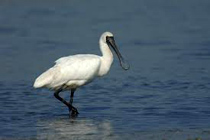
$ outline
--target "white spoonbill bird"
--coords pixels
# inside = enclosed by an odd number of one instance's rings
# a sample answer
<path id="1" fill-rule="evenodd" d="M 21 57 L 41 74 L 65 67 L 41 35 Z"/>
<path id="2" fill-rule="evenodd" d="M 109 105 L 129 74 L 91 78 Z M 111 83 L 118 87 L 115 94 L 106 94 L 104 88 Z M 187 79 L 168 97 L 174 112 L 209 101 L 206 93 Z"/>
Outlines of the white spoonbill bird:
<path id="1" fill-rule="evenodd" d="M 45 87 L 54 90 L 54 96 L 59 100 L 65 104 L 69 109 L 69 113 L 70 113 L 70 111 L 72 116 L 76 116 L 78 113 L 77 109 L 72 105 L 74 93 L 76 89 L 94 80 L 95 77 L 99 77 L 104 75 L 108 73 L 112 64 L 113 60 L 113 55 L 109 47 L 112 47 L 119 59 L 121 67 L 125 70 L 129 70 L 129 64 L 124 60 L 117 47 L 115 43 L 114 37 L 112 33 L 108 32 L 104 32 L 101 36 L 99 41 L 100 49 L 102 53 L 102 56 L 95 55 L 91 54 L 80 54 L 64 57 L 61 58 L 56 61 L 54 66 L 43 73 L 36 79 L 34 84 L 34 88 L 40 88 Z M 68 102 L 59 96 L 59 93 L 65 90 L 71 90 L 70 101 Z"/>

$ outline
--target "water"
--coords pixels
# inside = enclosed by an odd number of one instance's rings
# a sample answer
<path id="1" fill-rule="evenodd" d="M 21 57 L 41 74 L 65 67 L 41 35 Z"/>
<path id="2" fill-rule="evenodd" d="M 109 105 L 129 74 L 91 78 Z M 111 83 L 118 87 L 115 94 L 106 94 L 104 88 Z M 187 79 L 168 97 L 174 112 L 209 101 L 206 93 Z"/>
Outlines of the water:
<path id="1" fill-rule="evenodd" d="M 210 32 L 209 1 L 186 0 L 182 1 L 139 1 L 135 0 L 127 1 L 98 1 L 94 0 L 88 1 L 65 0 L 57 1 L 11 1 L 0 1 L 0 95 L 0 139 L 145 139 L 149 140 L 164 139 L 177 140 L 196 139 L 208 140 L 210 136 L 210 64 Z M 101 54 L 98 45 L 98 40 L 101 33 L 107 30 L 113 32 L 117 43 L 123 55 L 130 62 L 131 68 L 128 72 L 122 70 L 116 58 L 109 74 L 76 91 L 74 102 L 80 113 L 77 119 L 68 119 L 68 109 L 53 97 L 53 92 L 46 89 L 34 90 L 32 86 L 35 78 L 46 69 L 52 66 L 54 61 L 60 57 L 80 53 L 88 53 Z M 69 93 L 65 92 L 61 95 L 68 100 Z"/>

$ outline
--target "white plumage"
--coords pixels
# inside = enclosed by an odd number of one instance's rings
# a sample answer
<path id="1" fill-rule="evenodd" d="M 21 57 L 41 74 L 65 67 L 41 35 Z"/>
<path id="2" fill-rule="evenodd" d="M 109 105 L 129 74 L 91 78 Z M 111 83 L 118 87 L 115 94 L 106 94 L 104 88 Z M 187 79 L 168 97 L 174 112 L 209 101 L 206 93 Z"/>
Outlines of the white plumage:
<path id="1" fill-rule="evenodd" d="M 57 60 L 55 66 L 51 68 L 38 77 L 35 82 L 34 85 L 35 88 L 45 87 L 56 90 L 60 88 L 67 89 L 76 88 L 85 84 L 93 80 L 94 77 L 98 76 L 99 71 L 101 62 L 100 57 L 95 55 L 72 55 L 74 56 L 63 57 Z"/>
<path id="2" fill-rule="evenodd" d="M 38 88 L 45 87 L 56 91 L 55 95 L 56 97 L 70 108 L 72 108 L 72 107 L 71 103 L 69 106 L 69 104 L 58 97 L 59 92 L 63 90 L 70 90 L 74 89 L 72 92 L 72 95 L 77 88 L 90 82 L 96 77 L 102 76 L 108 73 L 112 64 L 113 60 L 113 55 L 109 47 L 110 45 L 116 53 L 120 61 L 121 66 L 126 70 L 130 67 L 126 64 L 123 59 L 115 43 L 114 39 L 113 34 L 109 32 L 104 32 L 101 36 L 99 41 L 100 49 L 102 53 L 102 56 L 95 55 L 91 54 L 80 54 L 64 57 L 61 58 L 55 61 L 55 65 L 51 68 L 46 71 L 42 74 L 36 79 L 34 84 L 34 88 Z M 76 109 L 77 108 L 74 108 L 76 113 L 78 113 Z M 72 96 L 72 102 L 73 100 L 73 95 Z"/>

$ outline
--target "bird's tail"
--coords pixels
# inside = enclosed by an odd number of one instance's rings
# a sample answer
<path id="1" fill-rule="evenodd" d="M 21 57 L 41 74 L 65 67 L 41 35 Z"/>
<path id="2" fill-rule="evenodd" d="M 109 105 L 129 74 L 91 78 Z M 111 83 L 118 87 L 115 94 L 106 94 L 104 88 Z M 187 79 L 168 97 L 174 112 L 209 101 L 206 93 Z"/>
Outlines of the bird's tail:
<path id="1" fill-rule="evenodd" d="M 53 68 L 51 68 L 45 72 L 38 77 L 35 81 L 33 87 L 35 88 L 39 88 L 44 87 L 48 85 L 52 82 L 53 78 L 53 74 L 54 76 L 53 72 Z"/>

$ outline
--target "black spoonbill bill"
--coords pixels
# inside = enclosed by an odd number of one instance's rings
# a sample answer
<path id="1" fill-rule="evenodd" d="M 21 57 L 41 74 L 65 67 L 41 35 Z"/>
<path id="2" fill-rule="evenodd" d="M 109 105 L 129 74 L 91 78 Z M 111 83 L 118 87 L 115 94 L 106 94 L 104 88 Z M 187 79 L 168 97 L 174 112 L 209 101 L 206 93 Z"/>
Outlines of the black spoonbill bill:
<path id="1" fill-rule="evenodd" d="M 54 66 L 43 73 L 35 80 L 34 84 L 34 88 L 41 88 L 43 87 L 51 89 L 54 91 L 54 96 L 59 100 L 65 104 L 69 109 L 69 112 L 71 116 L 77 116 L 78 112 L 76 108 L 72 105 L 73 103 L 73 98 L 75 90 L 81 86 L 82 86 L 89 83 L 94 80 L 94 78 L 102 76 L 108 73 L 112 64 L 113 60 L 113 55 L 109 47 L 110 47 L 114 50 L 118 57 L 120 62 L 121 67 L 125 70 L 129 70 L 129 64 L 124 60 L 117 47 L 115 43 L 114 37 L 112 33 L 108 32 L 104 32 L 101 36 L 99 41 L 100 49 L 102 53 L 102 56 L 100 56 L 92 54 L 80 54 L 69 56 L 63 57 L 55 61 L 55 65 Z M 70 101 L 68 102 L 59 96 L 60 91 L 70 90 L 71 92 L 70 97 Z"/>

